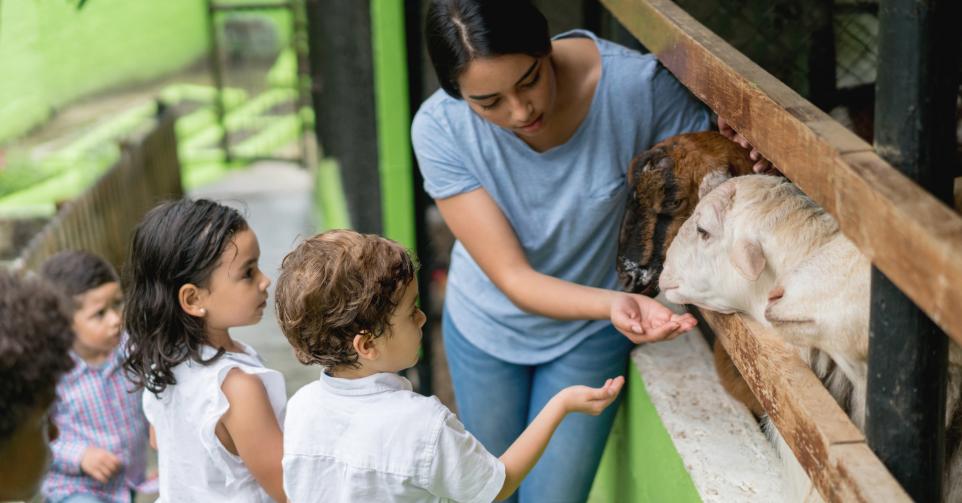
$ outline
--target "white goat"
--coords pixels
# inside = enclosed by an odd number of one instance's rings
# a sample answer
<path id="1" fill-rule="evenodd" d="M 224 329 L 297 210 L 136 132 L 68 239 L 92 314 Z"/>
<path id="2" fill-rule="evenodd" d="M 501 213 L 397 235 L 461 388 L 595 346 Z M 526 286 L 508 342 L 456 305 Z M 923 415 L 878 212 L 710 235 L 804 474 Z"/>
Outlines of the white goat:
<path id="1" fill-rule="evenodd" d="M 864 428 L 867 373 L 870 263 L 840 232 L 834 219 L 786 179 L 768 176 L 746 176 L 728 180 L 722 175 L 704 180 L 700 189 L 702 196 L 692 216 L 683 225 L 669 248 L 659 285 L 669 301 L 692 304 L 723 313 L 744 312 L 799 348 L 801 356 L 809 363 L 859 428 Z M 951 425 L 962 380 L 962 351 L 951 343 L 946 421 Z M 958 501 L 962 495 L 958 473 L 962 473 L 962 459 L 954 445 L 948 447 L 945 501 Z M 829 355 L 847 380 L 833 373 L 825 357 L 812 349 Z"/>

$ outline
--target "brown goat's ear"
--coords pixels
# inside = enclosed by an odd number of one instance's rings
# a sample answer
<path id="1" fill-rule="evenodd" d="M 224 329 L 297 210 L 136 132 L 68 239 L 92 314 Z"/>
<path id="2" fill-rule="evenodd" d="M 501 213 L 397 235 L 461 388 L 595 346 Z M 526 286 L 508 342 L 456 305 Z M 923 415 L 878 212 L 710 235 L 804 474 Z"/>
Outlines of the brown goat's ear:
<path id="1" fill-rule="evenodd" d="M 727 167 L 712 170 L 703 177 L 699 185 L 698 195 L 699 200 L 705 198 L 703 197 L 727 180 L 731 178 Z"/>
<path id="2" fill-rule="evenodd" d="M 646 164 L 648 164 L 651 158 L 651 151 L 649 150 L 633 158 L 630 163 L 627 174 L 627 184 L 633 187 L 640 178 L 641 174 L 645 169 Z"/>
<path id="3" fill-rule="evenodd" d="M 742 276 L 751 281 L 756 281 L 765 267 L 766 261 L 762 250 L 760 244 L 756 241 L 739 238 L 734 243 L 730 253 L 730 258 L 736 269 Z"/>

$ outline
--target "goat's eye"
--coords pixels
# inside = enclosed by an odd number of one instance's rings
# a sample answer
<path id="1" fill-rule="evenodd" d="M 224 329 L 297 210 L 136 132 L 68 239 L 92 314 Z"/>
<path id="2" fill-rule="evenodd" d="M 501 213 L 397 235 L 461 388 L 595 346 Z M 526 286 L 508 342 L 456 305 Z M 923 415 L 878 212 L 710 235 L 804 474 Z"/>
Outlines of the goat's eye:
<path id="1" fill-rule="evenodd" d="M 698 233 L 702 240 L 707 240 L 710 236 L 710 234 L 706 230 L 699 226 L 696 229 Z"/>

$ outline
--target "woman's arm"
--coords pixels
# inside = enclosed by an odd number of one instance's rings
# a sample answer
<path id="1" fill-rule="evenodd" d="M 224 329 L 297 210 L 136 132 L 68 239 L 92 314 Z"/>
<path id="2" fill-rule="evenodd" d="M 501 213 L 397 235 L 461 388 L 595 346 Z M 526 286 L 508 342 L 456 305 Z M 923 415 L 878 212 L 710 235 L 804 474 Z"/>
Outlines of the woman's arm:
<path id="1" fill-rule="evenodd" d="M 234 448 L 256 480 L 276 502 L 286 502 L 282 480 L 283 437 L 272 408 L 264 385 L 258 377 L 236 368 L 230 370 L 221 387 L 230 404 L 229 408 L 220 420 L 230 437 L 225 445 L 232 443 Z"/>
<path id="2" fill-rule="evenodd" d="M 531 267 L 511 226 L 498 206 L 484 189 L 475 190 L 436 201 L 445 222 L 486 274 L 516 306 L 526 311 L 557 319 L 610 319 L 616 328 L 636 343 L 654 341 L 678 335 L 691 329 L 696 323 L 690 315 L 676 315 L 657 302 L 644 296 L 579 285 L 538 272 Z"/>

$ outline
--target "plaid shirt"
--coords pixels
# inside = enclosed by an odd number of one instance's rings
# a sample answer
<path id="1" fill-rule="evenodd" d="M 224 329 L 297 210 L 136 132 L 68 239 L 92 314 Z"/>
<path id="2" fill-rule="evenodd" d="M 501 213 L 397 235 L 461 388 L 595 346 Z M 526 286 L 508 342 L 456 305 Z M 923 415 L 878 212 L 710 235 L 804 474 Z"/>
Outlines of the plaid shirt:
<path id="1" fill-rule="evenodd" d="M 106 502 L 127 503 L 131 501 L 131 491 L 145 480 L 148 425 L 142 411 L 141 398 L 142 392 L 129 393 L 133 386 L 125 377 L 122 367 L 122 343 L 100 367 L 90 366 L 71 351 L 76 367 L 63 378 L 57 387 L 57 401 L 51 414 L 61 434 L 52 444 L 53 462 L 43 486 L 44 499 L 55 502 L 71 495 L 81 493 L 95 496 Z M 123 466 L 106 484 L 101 483 L 81 471 L 80 464 L 84 451 L 91 446 L 107 450 L 120 458 Z"/>

